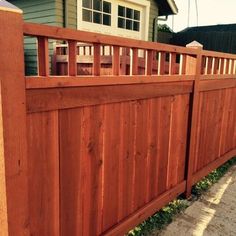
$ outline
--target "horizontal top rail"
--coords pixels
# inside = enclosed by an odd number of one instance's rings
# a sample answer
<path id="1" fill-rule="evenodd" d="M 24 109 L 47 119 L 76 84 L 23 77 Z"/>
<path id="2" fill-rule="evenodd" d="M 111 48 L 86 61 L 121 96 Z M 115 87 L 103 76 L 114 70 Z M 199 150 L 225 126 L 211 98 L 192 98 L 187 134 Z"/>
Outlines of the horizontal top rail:
<path id="1" fill-rule="evenodd" d="M 165 83 L 176 82 L 181 81 L 194 81 L 195 77 L 194 75 L 185 75 L 183 80 L 183 76 L 179 75 L 167 76 L 169 75 L 155 76 L 142 76 L 111 76 L 108 80 L 107 76 L 103 76 L 97 77 L 93 76 L 89 77 L 82 77 L 70 76 L 68 77 L 62 76 L 44 77 L 40 76 L 36 77 L 32 76 L 27 77 L 26 84 L 27 89 L 49 88 L 62 87 L 77 87 L 90 86 L 119 85 L 138 84 Z"/>
<path id="2" fill-rule="evenodd" d="M 197 53 L 196 49 L 182 47 L 178 46 L 170 45 L 154 42 L 143 41 L 139 40 L 131 39 L 115 36 L 106 35 L 77 30 L 70 29 L 44 25 L 32 23 L 24 23 L 23 29 L 24 35 L 29 36 L 33 36 L 37 37 L 40 36 L 47 37 L 52 39 L 65 40 L 72 40 L 87 43 L 96 43 L 108 45 L 114 45 L 122 47 L 139 48 L 139 49 L 156 50 L 162 52 L 162 51 L 179 53 L 192 55 L 196 55 Z"/>
<path id="3" fill-rule="evenodd" d="M 222 58 L 229 59 L 235 59 L 236 61 L 236 54 L 232 54 L 221 52 L 211 51 L 207 50 L 203 50 L 202 53 L 203 56 L 212 57 Z"/>

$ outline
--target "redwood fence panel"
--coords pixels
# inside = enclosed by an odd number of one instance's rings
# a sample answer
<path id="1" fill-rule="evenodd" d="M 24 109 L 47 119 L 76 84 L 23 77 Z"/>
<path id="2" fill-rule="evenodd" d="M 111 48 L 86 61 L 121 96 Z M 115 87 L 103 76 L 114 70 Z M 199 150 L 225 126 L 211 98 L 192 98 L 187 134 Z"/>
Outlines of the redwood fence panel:
<path id="1" fill-rule="evenodd" d="M 0 227 L 4 235 L 123 235 L 182 193 L 190 195 L 192 186 L 211 171 L 236 155 L 236 55 L 206 51 L 194 45 L 188 48 L 121 38 L 43 25 L 24 23 L 20 12 L 13 12 L 9 10 L 0 10 L 0 49 L 1 53 L 0 62 L 1 97 L 1 118 L 2 122 L 0 168 L 0 192 L 3 197 L 0 201 Z M 23 49 L 23 36 L 32 36 L 38 38 L 38 76 L 24 76 Z M 63 46 L 65 51 L 66 71 L 63 76 L 52 74 L 61 63 L 55 55 L 51 66 L 49 58 L 48 44 L 51 39 L 69 42 Z M 81 55 L 88 63 L 86 56 L 80 54 L 81 43 L 89 46 L 90 75 L 80 74 Z M 109 61 L 109 76 L 103 73 L 103 61 Z M 105 55 L 107 49 L 110 55 Z"/>

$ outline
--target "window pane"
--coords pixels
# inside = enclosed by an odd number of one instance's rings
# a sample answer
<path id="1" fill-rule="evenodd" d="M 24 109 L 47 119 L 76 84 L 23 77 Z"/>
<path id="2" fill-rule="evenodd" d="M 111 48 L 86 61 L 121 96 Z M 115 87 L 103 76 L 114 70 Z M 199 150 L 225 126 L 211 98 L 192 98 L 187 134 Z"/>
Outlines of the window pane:
<path id="1" fill-rule="evenodd" d="M 93 9 L 96 10 L 101 11 L 102 10 L 101 5 L 102 7 L 102 1 L 100 0 L 93 0 Z"/>
<path id="2" fill-rule="evenodd" d="M 133 23 L 133 30 L 135 31 L 139 31 L 140 27 L 140 23 L 135 21 Z"/>
<path id="3" fill-rule="evenodd" d="M 140 11 L 134 10 L 134 19 L 136 20 L 140 20 Z"/>
<path id="4" fill-rule="evenodd" d="M 82 3 L 83 7 L 88 8 L 90 8 L 91 10 L 92 6 L 92 0 L 83 0 L 83 5 Z"/>
<path id="5" fill-rule="evenodd" d="M 111 16 L 109 15 L 103 14 L 103 25 L 107 25 L 110 26 L 111 24 Z"/>
<path id="6" fill-rule="evenodd" d="M 107 13 L 111 13 L 111 3 L 109 2 L 104 1 L 103 4 L 103 12 Z"/>
<path id="7" fill-rule="evenodd" d="M 102 24 L 102 14 L 101 13 L 93 12 L 93 22 L 96 23 Z"/>
<path id="8" fill-rule="evenodd" d="M 119 6 L 118 7 L 118 16 L 122 16 L 125 17 L 125 7 Z"/>
<path id="9" fill-rule="evenodd" d="M 83 9 L 82 18 L 83 21 L 92 22 L 92 12 L 88 10 Z"/>
<path id="10" fill-rule="evenodd" d="M 132 20 L 126 20 L 126 29 L 132 30 Z"/>
<path id="11" fill-rule="evenodd" d="M 125 25 L 125 19 L 121 18 L 118 18 L 118 27 L 121 28 L 126 28 Z"/>
<path id="12" fill-rule="evenodd" d="M 126 17 L 132 19 L 133 17 L 133 9 L 127 8 L 126 9 Z"/>

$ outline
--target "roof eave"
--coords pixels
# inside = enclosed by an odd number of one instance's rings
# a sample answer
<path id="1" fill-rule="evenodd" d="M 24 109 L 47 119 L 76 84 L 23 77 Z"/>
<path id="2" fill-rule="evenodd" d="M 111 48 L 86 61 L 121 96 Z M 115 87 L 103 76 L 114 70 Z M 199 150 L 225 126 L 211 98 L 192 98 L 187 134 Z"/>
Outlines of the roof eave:
<path id="1" fill-rule="evenodd" d="M 174 0 L 167 0 L 168 3 L 173 13 L 173 15 L 177 14 L 178 13 L 178 9 L 176 4 L 175 4 Z"/>

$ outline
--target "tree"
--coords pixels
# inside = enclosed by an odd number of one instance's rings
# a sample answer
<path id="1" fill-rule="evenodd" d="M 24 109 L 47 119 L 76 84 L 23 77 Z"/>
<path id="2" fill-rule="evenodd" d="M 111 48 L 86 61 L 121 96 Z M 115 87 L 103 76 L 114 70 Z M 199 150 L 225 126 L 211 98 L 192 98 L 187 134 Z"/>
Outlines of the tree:
<path id="1" fill-rule="evenodd" d="M 158 24 L 158 32 L 166 32 L 173 33 L 173 30 L 166 24 Z"/>

